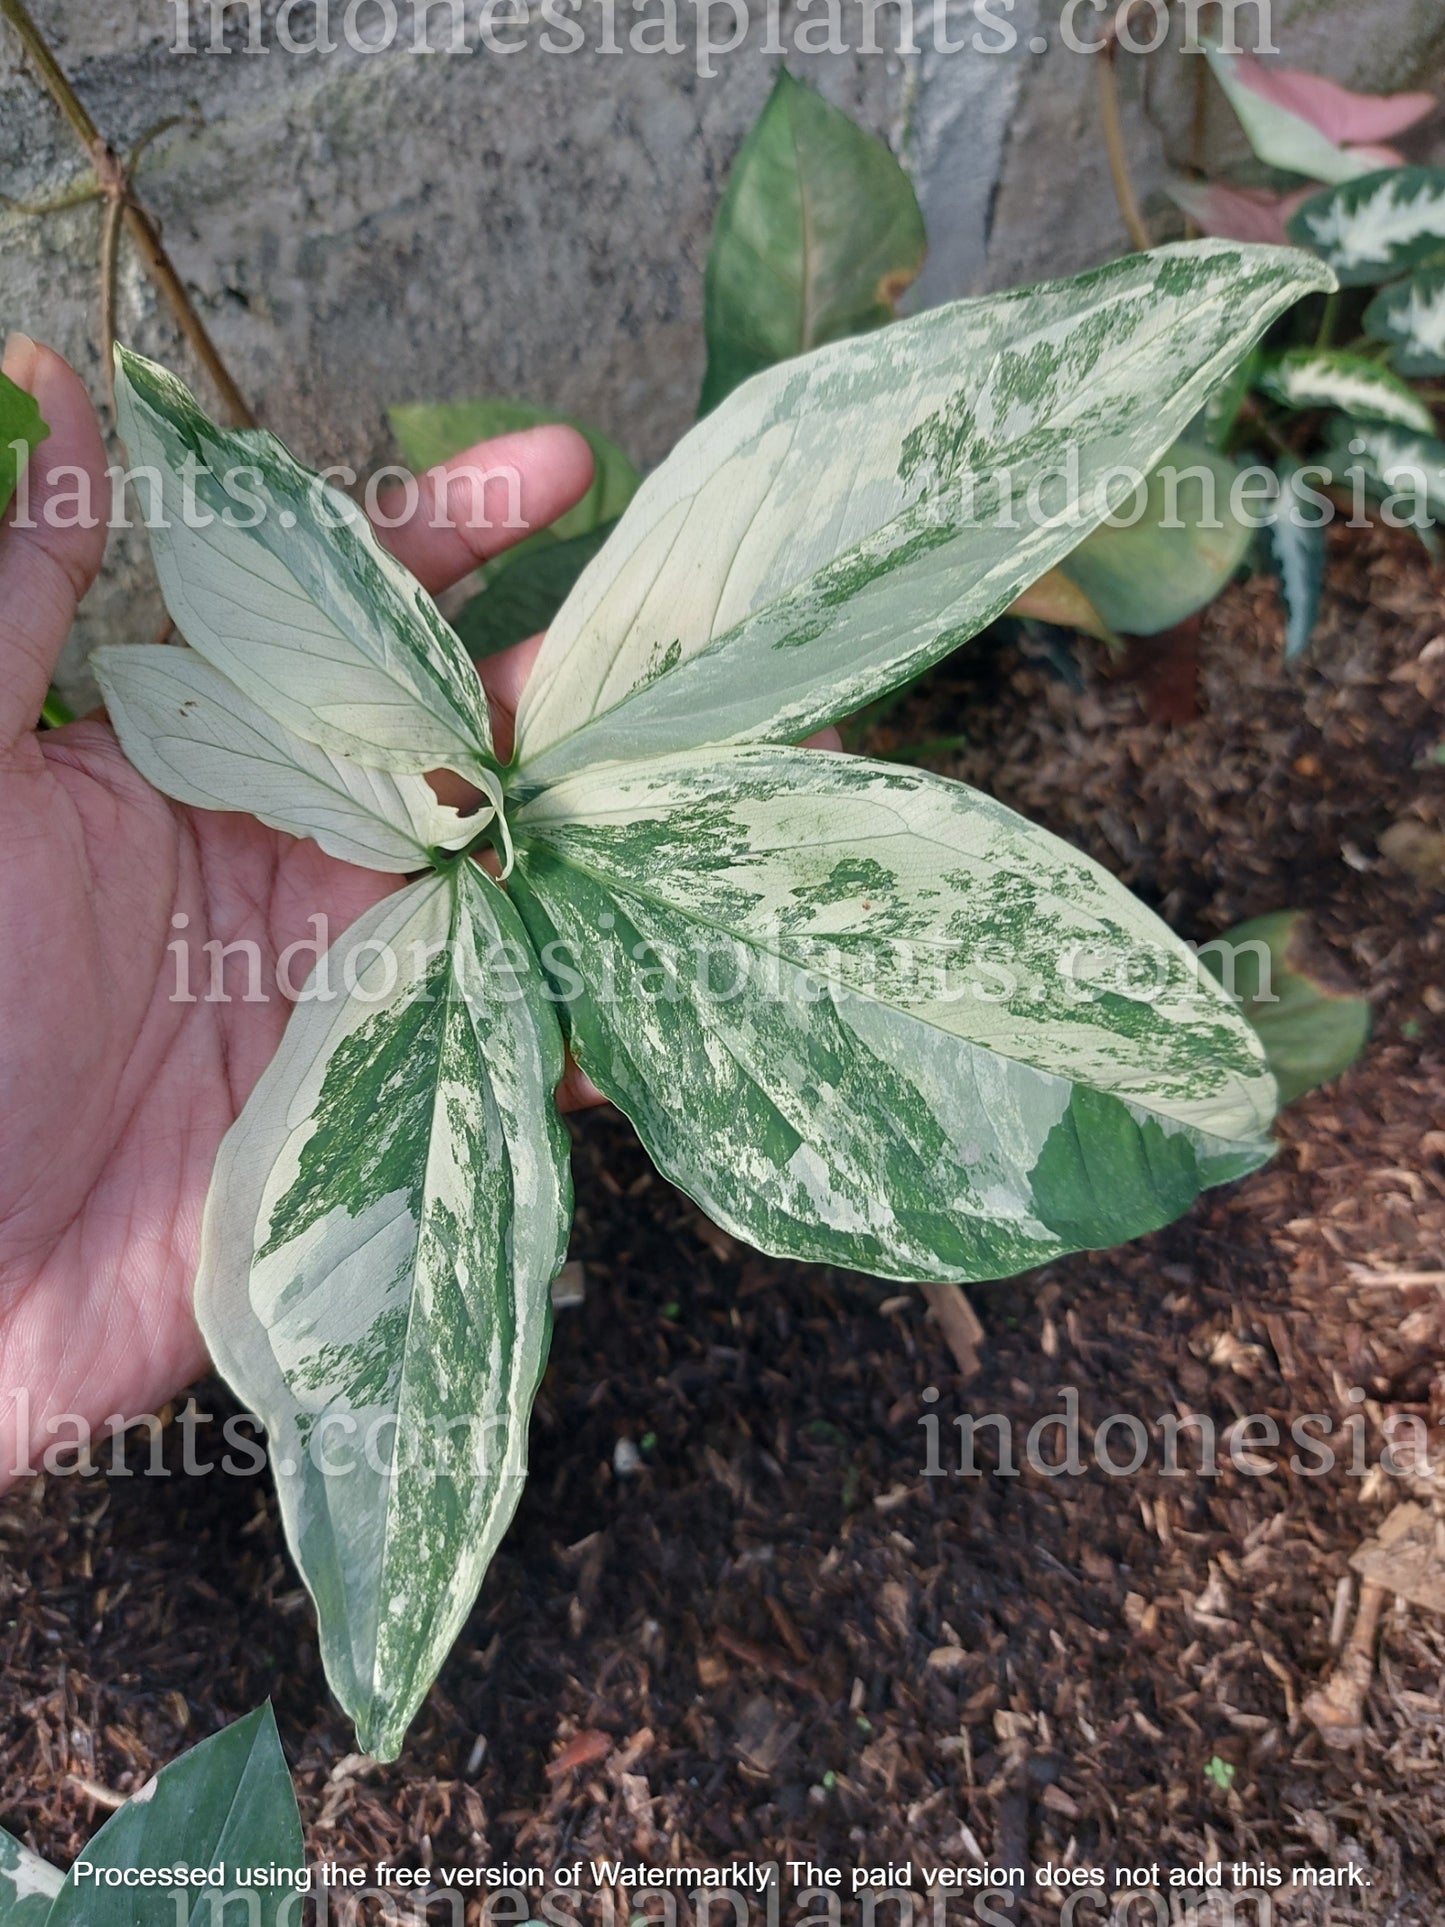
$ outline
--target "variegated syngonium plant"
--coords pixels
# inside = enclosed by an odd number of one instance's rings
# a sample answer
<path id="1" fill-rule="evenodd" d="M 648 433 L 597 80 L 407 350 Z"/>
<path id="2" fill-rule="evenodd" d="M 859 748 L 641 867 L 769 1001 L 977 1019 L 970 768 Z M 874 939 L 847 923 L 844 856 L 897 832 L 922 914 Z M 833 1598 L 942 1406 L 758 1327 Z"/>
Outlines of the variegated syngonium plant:
<path id="1" fill-rule="evenodd" d="M 1273 317 L 1330 276 L 1303 252 L 1207 243 L 1132 257 L 1075 280 L 945 307 L 774 368 L 739 387 L 649 478 L 560 611 L 520 703 L 515 757 L 500 765 L 476 673 L 428 598 L 270 435 L 219 432 L 163 370 L 122 352 L 117 387 L 129 459 L 164 478 L 152 541 L 169 609 L 189 648 L 110 648 L 95 663 L 123 746 L 142 774 L 189 805 L 249 811 L 350 861 L 414 878 L 334 941 L 218 1159 L 205 1224 L 196 1306 L 218 1368 L 267 1425 L 289 1542 L 317 1606 L 327 1673 L 371 1754 L 391 1758 L 463 1622 L 521 1490 L 528 1416 L 549 1343 L 549 1286 L 569 1239 L 568 1143 L 553 1104 L 567 1042 L 592 1080 L 630 1116 L 659 1167 L 721 1224 L 768 1252 L 914 1281 L 995 1278 L 1154 1228 L 1266 1157 L 1275 1091 L 1250 1028 L 1185 947 L 1100 867 L 983 795 L 928 774 L 791 746 L 922 669 L 992 620 L 1104 517 L 1111 469 L 1148 470 Z M 464 819 L 438 805 L 425 776 L 441 768 L 470 777 L 494 814 Z M 237 514 L 227 472 L 256 471 L 265 514 Z M 479 831 L 505 858 L 500 882 L 468 858 Z M 1044 514 L 1022 511 L 1029 486 L 1053 474 Z"/>

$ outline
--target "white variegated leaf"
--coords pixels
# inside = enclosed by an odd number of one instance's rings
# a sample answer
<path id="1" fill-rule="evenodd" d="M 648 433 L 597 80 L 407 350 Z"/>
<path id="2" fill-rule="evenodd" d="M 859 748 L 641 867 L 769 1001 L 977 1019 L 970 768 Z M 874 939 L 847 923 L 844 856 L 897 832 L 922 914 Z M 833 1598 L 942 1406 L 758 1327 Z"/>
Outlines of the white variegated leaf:
<path id="1" fill-rule="evenodd" d="M 1385 425 L 1348 424 L 1348 433 L 1328 453 L 1338 481 L 1345 485 L 1352 467 L 1361 469 L 1370 493 L 1395 498 L 1388 505 L 1393 513 L 1408 522 L 1445 519 L 1445 441 Z"/>
<path id="2" fill-rule="evenodd" d="M 333 945 L 293 1016 L 278 1053 L 222 1147 L 206 1213 L 196 1313 L 217 1365 L 267 1427 L 288 1541 L 317 1606 L 327 1675 L 370 1754 L 391 1759 L 464 1620 L 522 1489 L 528 1416 L 547 1350 L 550 1282 L 564 1258 L 571 1204 L 566 1139 L 552 1097 L 564 1065 L 560 1032 L 520 922 L 504 894 L 465 858 L 383 902 Z"/>
<path id="3" fill-rule="evenodd" d="M 1275 568 L 1286 613 L 1286 660 L 1294 660 L 1305 650 L 1315 630 L 1322 598 L 1328 554 L 1326 526 L 1323 516 L 1330 504 L 1305 494 L 1303 465 L 1283 456 L 1278 466 L 1281 493 L 1272 518 L 1264 534 Z"/>
<path id="4" fill-rule="evenodd" d="M 1335 143 L 1308 120 L 1250 86 L 1241 73 L 1237 57 L 1217 43 L 1205 41 L 1202 47 L 1212 70 L 1236 114 L 1256 157 L 1267 165 L 1314 180 L 1334 183 L 1348 181 L 1378 168 L 1378 156 L 1371 153 L 1361 154 Z"/>
<path id="5" fill-rule="evenodd" d="M 536 787 L 582 767 L 718 742 L 797 739 L 915 673 L 984 626 L 1082 541 L 1110 509 L 1106 477 L 1116 464 L 1149 469 L 1270 320 L 1303 294 L 1331 284 L 1317 263 L 1297 251 L 1203 242 L 1127 258 L 1076 280 L 955 304 L 788 362 L 745 383 L 686 437 L 640 490 L 602 551 L 584 572 L 553 624 L 517 712 L 522 783 Z"/>
<path id="6" fill-rule="evenodd" d="M 431 850 L 455 848 L 471 840 L 492 816 L 488 807 L 467 818 L 440 803 L 423 777 L 363 767 L 317 747 L 278 723 L 190 648 L 127 644 L 95 650 L 89 660 L 106 700 L 110 720 L 130 761 L 158 790 L 192 807 L 245 812 L 276 829 L 313 839 L 330 855 L 376 871 L 406 873 L 424 868 Z"/>
<path id="7" fill-rule="evenodd" d="M 1393 344 L 1392 363 L 1401 374 L 1412 376 L 1445 375 L 1445 264 L 1431 268 L 1421 268 L 1411 277 L 1380 290 L 1366 311 L 1363 324 L 1370 337 Z"/>
<path id="8" fill-rule="evenodd" d="M 371 766 L 412 774 L 446 766 L 471 776 L 494 767 L 486 698 L 464 650 L 418 582 L 380 546 L 359 507 L 299 464 L 275 437 L 260 431 L 223 432 L 208 420 L 187 390 L 166 371 L 123 349 L 117 349 L 116 384 L 120 426 L 144 506 L 167 609 L 186 640 L 266 712 L 309 741 Z"/>
<path id="9" fill-rule="evenodd" d="M 50 1913 L 52 1903 L 63 1882 L 63 1874 L 9 1834 L 0 1829 L 0 1927 L 43 1927 Z"/>
<path id="10" fill-rule="evenodd" d="M 1321 253 L 1343 285 L 1363 285 L 1388 281 L 1445 249 L 1445 168 L 1411 167 L 1383 169 L 1311 198 L 1296 211 L 1287 225 L 1292 239 Z"/>
<path id="11" fill-rule="evenodd" d="M 1243 1174 L 1267 1157 L 1275 1091 L 1257 1038 L 1184 944 L 1098 865 L 987 797 L 937 777 L 843 756 L 752 745 L 583 773 L 538 796 L 519 814 L 513 892 L 558 990 L 580 1066 L 633 1120 L 658 1165 L 720 1223 L 767 1251 L 912 1280 L 1007 1276 L 1074 1248 L 1107 1246 L 1176 1217 L 1204 1186 Z"/>
<path id="12" fill-rule="evenodd" d="M 1386 367 L 1361 355 L 1338 350 L 1300 349 L 1285 354 L 1259 372 L 1258 385 L 1267 394 L 1295 409 L 1336 408 L 1351 417 L 1368 421 L 1387 422 L 1429 435 L 1434 431 L 1432 411 L 1408 385 Z"/>

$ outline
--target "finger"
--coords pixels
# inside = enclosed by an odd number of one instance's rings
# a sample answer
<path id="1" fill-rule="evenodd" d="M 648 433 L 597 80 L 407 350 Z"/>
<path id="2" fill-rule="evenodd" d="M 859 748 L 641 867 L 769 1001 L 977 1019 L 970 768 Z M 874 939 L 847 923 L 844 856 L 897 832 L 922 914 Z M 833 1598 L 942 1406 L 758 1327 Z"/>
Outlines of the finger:
<path id="1" fill-rule="evenodd" d="M 35 398 L 51 433 L 32 456 L 23 487 L 0 527 L 0 752 L 36 727 L 57 660 L 71 628 L 79 601 L 99 571 L 106 540 L 106 457 L 95 412 L 77 375 L 59 355 L 18 334 L 6 345 L 2 372 Z"/>
<path id="2" fill-rule="evenodd" d="M 401 514 L 406 502 L 401 487 L 383 493 L 376 512 L 379 540 L 434 594 L 448 588 L 482 563 L 557 519 L 577 502 L 592 483 L 593 459 L 585 437 L 565 425 L 548 425 L 507 434 L 479 444 L 417 478 L 412 514 L 392 528 L 384 525 Z"/>

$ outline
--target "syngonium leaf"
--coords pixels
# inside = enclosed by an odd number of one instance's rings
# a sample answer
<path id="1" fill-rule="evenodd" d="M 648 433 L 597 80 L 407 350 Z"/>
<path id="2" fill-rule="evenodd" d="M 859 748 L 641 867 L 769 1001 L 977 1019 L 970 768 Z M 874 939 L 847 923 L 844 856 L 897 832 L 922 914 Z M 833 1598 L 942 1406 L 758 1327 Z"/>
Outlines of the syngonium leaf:
<path id="1" fill-rule="evenodd" d="M 1106 514 L 1111 471 L 1152 468 L 1226 372 L 1275 316 L 1304 294 L 1331 285 L 1329 274 L 1302 252 L 1203 242 L 1132 257 L 1072 281 L 951 305 L 757 375 L 689 434 L 647 481 L 553 623 L 517 713 L 520 782 L 535 788 L 583 767 L 719 742 L 797 740 L 906 680 L 987 624 L 1082 541 Z M 1043 513 L 1027 510 L 1031 485 Z"/>
<path id="2" fill-rule="evenodd" d="M 1342 1073 L 1361 1053 L 1371 1032 L 1371 1001 L 1340 986 L 1311 952 L 1309 921 L 1303 912 L 1291 910 L 1268 914 L 1234 927 L 1221 939 L 1201 949 L 1201 961 L 1227 984 L 1262 1041 L 1284 1105 Z"/>
<path id="3" fill-rule="evenodd" d="M 0 516 L 4 513 L 16 489 L 20 474 L 34 451 L 50 432 L 33 397 L 6 376 L 0 373 Z"/>
<path id="4" fill-rule="evenodd" d="M 298 1917 L 294 1881 L 305 1865 L 298 1808 L 269 1703 L 198 1744 L 160 1772 L 111 1816 L 70 1870 L 48 1916 L 47 1927 L 174 1927 L 206 1927 L 233 1911 L 237 1892 L 252 1927 L 286 1927 Z M 227 1875 L 226 1886 L 182 1885 L 163 1888 L 107 1885 L 82 1873 L 85 1866 L 116 1871 L 171 1868 L 179 1864 L 192 1868 L 221 1867 Z M 265 1886 L 247 1886 L 236 1874 L 275 1866 L 293 1878 Z M 232 1894 L 232 1908 L 224 1912 L 217 1899 Z"/>
<path id="5" fill-rule="evenodd" d="M 152 549 L 169 613 L 186 641 L 266 713 L 317 746 L 370 766 L 407 774 L 448 767 L 488 785 L 494 765 L 486 698 L 460 644 L 417 581 L 381 548 L 359 508 L 300 465 L 274 436 L 258 431 L 223 432 L 208 420 L 187 390 L 166 371 L 123 349 L 116 349 L 116 384 L 120 426 L 133 468 L 143 469 Z"/>
<path id="6" fill-rule="evenodd" d="M 370 1754 L 390 1759 L 460 1628 L 522 1491 L 529 1410 L 545 1360 L 550 1324 L 549 1286 L 565 1255 L 571 1200 L 566 1137 L 552 1098 L 564 1066 L 560 1033 L 517 914 L 504 894 L 466 858 L 386 899 L 337 940 L 303 993 L 275 1058 L 222 1146 L 208 1203 L 195 1305 L 216 1365 L 267 1426 L 289 1545 L 317 1605 L 326 1672 Z"/>
<path id="7" fill-rule="evenodd" d="M 1368 306 L 1362 321 L 1367 335 L 1393 345 L 1392 364 L 1402 375 L 1423 376 L 1445 374 L 1445 265 L 1419 269 L 1413 276 L 1381 289 Z"/>
<path id="8" fill-rule="evenodd" d="M 0 1829 L 0 1927 L 43 1927 L 50 1914 L 52 1903 L 63 1882 L 63 1874 L 8 1833 Z"/>
<path id="9" fill-rule="evenodd" d="M 927 246 L 923 220 L 910 180 L 887 146 L 814 91 L 781 69 L 767 104 L 739 151 L 718 213 L 705 273 L 704 314 L 708 359 L 699 412 L 706 415 L 743 380 L 779 361 L 879 326 L 893 317 L 897 300 L 919 272 Z"/>
<path id="10" fill-rule="evenodd" d="M 1353 418 L 1393 424 L 1431 435 L 1435 425 L 1431 410 L 1400 377 L 1383 365 L 1364 356 L 1340 350 L 1302 348 L 1285 353 L 1262 368 L 1256 380 L 1262 391 L 1289 407 L 1299 410 L 1322 407 L 1336 408 Z"/>
<path id="11" fill-rule="evenodd" d="M 1258 159 L 1274 167 L 1318 181 L 1346 182 L 1380 167 L 1378 153 L 1353 151 L 1330 138 L 1304 110 L 1310 103 L 1307 95 L 1270 85 L 1275 76 L 1252 57 L 1227 51 L 1216 42 L 1204 42 L 1203 50 L 1213 71 L 1234 110 Z M 1294 81 L 1308 81 L 1314 77 L 1294 74 Z"/>
<path id="12" fill-rule="evenodd" d="M 735 747 L 580 774 L 537 797 L 517 815 L 514 895 L 562 997 L 573 1050 L 587 1075 L 632 1118 L 658 1166 L 726 1227 L 775 1255 L 843 1264 L 888 1277 L 964 1280 L 1005 1276 L 1077 1248 L 1107 1246 L 1175 1218 L 1203 1186 L 1245 1173 L 1267 1157 L 1275 1091 L 1256 1038 L 1181 942 L 1094 862 L 986 797 L 943 779 L 855 758 L 774 747 Z"/>
<path id="13" fill-rule="evenodd" d="M 271 718 L 193 650 L 151 645 L 127 645 L 96 649 L 89 661 L 106 700 L 110 720 L 130 761 L 156 788 L 193 807 L 247 812 L 272 827 L 313 839 L 333 857 L 381 872 L 409 873 L 425 867 L 432 849 L 456 847 L 471 840 L 490 820 L 490 808 L 466 818 L 439 802 L 423 777 L 365 768 L 318 748 Z"/>
<path id="14" fill-rule="evenodd" d="M 1387 282 L 1445 250 L 1445 168 L 1413 167 L 1386 168 L 1308 199 L 1287 224 L 1292 240 L 1321 254 L 1344 286 Z"/>

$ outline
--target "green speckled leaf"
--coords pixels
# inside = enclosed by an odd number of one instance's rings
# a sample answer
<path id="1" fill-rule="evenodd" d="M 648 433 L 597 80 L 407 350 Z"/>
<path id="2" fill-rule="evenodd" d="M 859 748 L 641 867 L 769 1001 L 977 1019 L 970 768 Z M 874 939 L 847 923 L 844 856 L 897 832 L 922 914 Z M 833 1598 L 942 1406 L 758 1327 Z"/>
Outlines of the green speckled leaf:
<path id="1" fill-rule="evenodd" d="M 917 275 L 927 249 L 924 223 L 911 182 L 888 146 L 782 68 L 767 103 L 739 152 L 718 212 L 705 274 L 704 313 L 708 360 L 699 413 L 708 413 L 744 379 L 793 355 L 876 328 L 892 318 L 898 297 Z"/>
<path id="2" fill-rule="evenodd" d="M 131 763 L 160 791 L 193 807 L 247 812 L 274 828 L 314 839 L 329 855 L 381 872 L 411 873 L 425 867 L 430 849 L 456 847 L 471 840 L 488 823 L 489 809 L 465 818 L 439 802 L 423 777 L 362 767 L 309 743 L 274 720 L 193 650 L 171 646 L 125 645 L 94 650 L 89 662 L 105 697 L 110 720 Z"/>
<path id="3" fill-rule="evenodd" d="M 40 416 L 38 405 L 30 394 L 0 373 L 0 516 L 4 513 L 16 488 L 20 473 L 34 451 L 49 434 L 49 429 Z"/>
<path id="4" fill-rule="evenodd" d="M 748 381 L 690 433 L 646 483 L 554 622 L 517 714 L 522 783 L 536 787 L 582 767 L 720 742 L 795 740 L 905 680 L 981 629 L 1085 538 L 1108 510 L 1108 473 L 1117 463 L 1148 470 L 1271 319 L 1303 294 L 1331 285 L 1320 265 L 1302 252 L 1210 242 L 1163 249 L 1114 263 L 1077 280 L 956 304 L 787 362 Z M 1030 484 L 1043 513 L 1029 513 Z"/>
<path id="5" fill-rule="evenodd" d="M 7 1833 L 0 1829 L 0 1927 L 43 1927 L 49 1916 L 53 1899 L 60 1890 L 63 1879 L 61 1872 Z"/>
<path id="6" fill-rule="evenodd" d="M 1388 423 L 1432 435 L 1435 423 L 1429 406 L 1401 379 L 1387 367 L 1364 356 L 1343 351 L 1305 348 L 1288 352 L 1261 369 L 1256 383 L 1263 392 L 1293 409 L 1334 408 L 1355 419 Z"/>
<path id="7" fill-rule="evenodd" d="M 1376 295 L 1365 312 L 1363 323 L 1367 335 L 1393 345 L 1392 365 L 1402 374 L 1414 377 L 1445 374 L 1445 264 L 1420 269 L 1408 279 L 1389 285 Z"/>
<path id="8" fill-rule="evenodd" d="M 1178 1216 L 1202 1187 L 1244 1173 L 1266 1158 L 1275 1091 L 1256 1038 L 1181 942 L 1095 863 L 986 797 L 937 777 L 853 758 L 771 747 L 741 747 L 582 774 L 539 796 L 518 815 L 514 895 L 555 982 L 581 1067 L 632 1118 L 659 1167 L 725 1226 L 767 1251 L 911 1280 L 1007 1276 L 1074 1248 L 1110 1245 Z"/>
<path id="9" fill-rule="evenodd" d="M 1385 282 L 1445 250 L 1445 168 L 1405 167 L 1380 170 L 1311 198 L 1294 213 L 1287 226 L 1293 240 L 1322 254 L 1344 286 Z"/>
<path id="10" fill-rule="evenodd" d="M 267 1427 L 289 1544 L 316 1602 L 326 1672 L 368 1753 L 391 1759 L 468 1613 L 524 1482 L 527 1420 L 549 1343 L 549 1285 L 565 1254 L 571 1201 L 566 1138 L 552 1099 L 564 1065 L 560 1033 L 520 923 L 506 896 L 467 859 L 385 900 L 332 945 L 323 967 L 335 995 L 298 1004 L 278 1053 L 222 1147 L 205 1219 L 196 1312 L 218 1367 Z"/>
<path id="11" fill-rule="evenodd" d="M 212 1927 L 221 1920 L 246 1919 L 255 1927 L 289 1927 L 300 1915 L 294 1884 L 245 1886 L 236 1873 L 275 1866 L 296 1876 L 304 1865 L 304 1849 L 296 1800 L 269 1703 L 197 1745 L 159 1773 L 111 1816 L 71 1868 L 48 1919 L 48 1927 Z M 144 1887 L 104 1886 L 81 1874 L 85 1866 L 115 1869 L 223 1868 L 227 1879 L 223 1887 L 189 1884 Z"/>
<path id="12" fill-rule="evenodd" d="M 152 523 L 152 548 L 168 610 L 184 638 L 269 715 L 318 746 L 373 767 L 411 774 L 446 766 L 470 775 L 493 768 L 488 705 L 463 649 L 417 581 L 381 548 L 358 506 L 297 463 L 277 438 L 260 431 L 223 432 L 208 420 L 186 389 L 162 368 L 118 348 L 115 378 L 120 425 L 131 463 L 154 473 L 159 489 L 140 484 L 143 511 Z"/>

